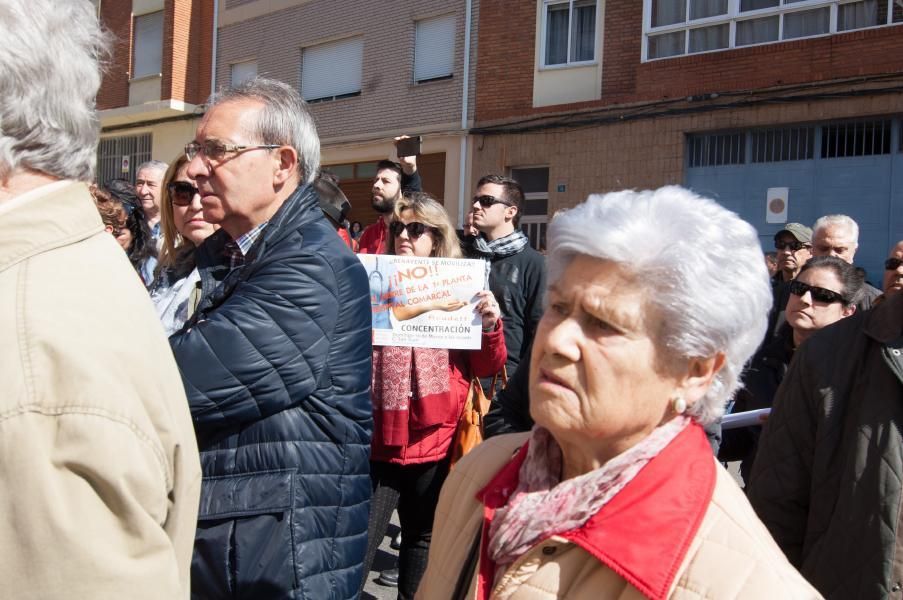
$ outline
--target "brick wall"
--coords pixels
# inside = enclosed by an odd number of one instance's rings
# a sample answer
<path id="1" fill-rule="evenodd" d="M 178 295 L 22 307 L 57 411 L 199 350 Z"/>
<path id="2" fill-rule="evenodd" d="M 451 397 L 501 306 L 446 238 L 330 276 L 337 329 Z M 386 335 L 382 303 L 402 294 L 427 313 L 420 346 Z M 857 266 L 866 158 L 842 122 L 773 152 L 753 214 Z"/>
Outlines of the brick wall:
<path id="1" fill-rule="evenodd" d="M 128 106 L 129 83 L 129 74 L 131 67 L 131 43 L 132 33 L 131 0 L 111 2 L 102 2 L 100 17 L 103 24 L 113 38 L 111 60 L 104 74 L 102 84 L 97 97 L 97 107 L 101 110 Z"/>
<path id="2" fill-rule="evenodd" d="M 480 177 L 488 173 L 505 173 L 510 167 L 548 165 L 550 170 L 549 213 L 581 203 L 590 194 L 625 189 L 649 189 L 668 184 L 683 184 L 685 160 L 685 132 L 769 126 L 774 123 L 794 123 L 838 119 L 848 119 L 899 112 L 901 103 L 896 95 L 865 97 L 779 105 L 762 105 L 757 107 L 674 117 L 650 119 L 570 130 L 560 130 L 537 133 L 478 136 L 474 143 L 472 189 Z M 562 193 L 556 191 L 558 184 L 566 184 L 566 191 Z"/>
<path id="3" fill-rule="evenodd" d="M 361 34 L 364 39 L 362 87 L 360 96 L 312 104 L 310 109 L 316 118 L 320 135 L 323 139 L 374 135 L 375 131 L 402 133 L 415 126 L 426 127 L 460 122 L 461 116 L 465 6 L 463 0 L 417 0 L 401 3 L 386 3 L 379 0 L 316 0 L 290 8 L 220 27 L 217 62 L 217 86 L 228 85 L 232 63 L 256 58 L 259 75 L 278 79 L 296 87 L 300 86 L 301 51 L 303 47 Z M 451 79 L 420 84 L 413 83 L 414 21 L 422 18 L 454 13 L 458 22 L 455 55 L 454 75 Z"/>
<path id="4" fill-rule="evenodd" d="M 213 0 L 166 0 L 164 7 L 164 22 L 161 99 L 173 99 L 195 104 L 203 103 L 209 94 L 210 88 L 213 21 Z M 104 26 L 113 36 L 111 63 L 106 71 L 97 100 L 98 108 L 102 110 L 128 106 L 129 92 L 129 81 L 132 59 L 132 0 L 116 0 L 101 3 L 101 19 Z"/>
<path id="5" fill-rule="evenodd" d="M 165 0 L 162 97 L 198 104 L 204 103 L 209 95 L 212 60 L 213 0 Z"/>
<path id="6" fill-rule="evenodd" d="M 536 0 L 513 0 L 488 2 L 484 0 L 481 14 L 479 75 L 480 93 L 477 100 L 477 121 L 488 121 L 532 114 L 557 112 L 590 107 L 743 90 L 903 71 L 903 26 L 863 30 L 823 37 L 641 63 L 643 2 L 639 0 L 608 0 L 604 3 L 603 76 L 601 101 L 532 109 L 532 94 L 536 16 Z"/>

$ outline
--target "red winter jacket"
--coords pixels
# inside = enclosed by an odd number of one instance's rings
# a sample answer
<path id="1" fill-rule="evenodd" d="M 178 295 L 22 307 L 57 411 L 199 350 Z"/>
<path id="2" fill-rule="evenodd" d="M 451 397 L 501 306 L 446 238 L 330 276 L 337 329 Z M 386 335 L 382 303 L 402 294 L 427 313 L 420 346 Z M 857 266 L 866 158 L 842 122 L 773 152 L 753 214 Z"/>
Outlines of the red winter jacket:
<path id="1" fill-rule="evenodd" d="M 447 455 L 461 414 L 463 410 L 469 386 L 469 376 L 490 377 L 499 372 L 504 364 L 507 356 L 501 318 L 495 331 L 483 332 L 480 350 L 449 350 L 450 404 L 449 417 L 443 424 L 418 430 L 411 422 L 408 445 L 401 447 L 384 445 L 382 439 L 382 425 L 381 412 L 378 407 L 374 407 L 374 426 L 371 447 L 371 461 L 385 462 L 404 465 L 441 461 Z M 378 377 L 379 373 L 374 373 L 374 377 Z"/>

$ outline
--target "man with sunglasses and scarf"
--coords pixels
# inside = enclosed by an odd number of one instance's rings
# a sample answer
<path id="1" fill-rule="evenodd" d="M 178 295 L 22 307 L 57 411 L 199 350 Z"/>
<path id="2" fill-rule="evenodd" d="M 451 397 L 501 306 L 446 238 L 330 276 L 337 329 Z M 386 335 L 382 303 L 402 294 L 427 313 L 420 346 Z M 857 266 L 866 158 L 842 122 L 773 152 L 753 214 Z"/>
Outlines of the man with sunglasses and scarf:
<path id="1" fill-rule="evenodd" d="M 491 173 L 480 179 L 472 202 L 473 224 L 480 232 L 466 251 L 469 256 L 489 260 L 489 287 L 500 304 L 508 353 L 506 367 L 510 376 L 528 351 L 543 310 L 542 303 L 546 280 L 545 258 L 530 246 L 528 239 L 518 227 L 524 201 L 524 194 L 520 185 L 513 179 Z"/>
<path id="2" fill-rule="evenodd" d="M 802 267 L 812 257 L 812 230 L 799 223 L 789 223 L 774 235 L 774 246 L 776 251 L 777 271 L 772 278 L 773 304 L 768 321 L 768 326 L 764 340 L 770 340 L 784 319 L 784 313 L 789 297 L 789 282 L 794 279 Z"/>

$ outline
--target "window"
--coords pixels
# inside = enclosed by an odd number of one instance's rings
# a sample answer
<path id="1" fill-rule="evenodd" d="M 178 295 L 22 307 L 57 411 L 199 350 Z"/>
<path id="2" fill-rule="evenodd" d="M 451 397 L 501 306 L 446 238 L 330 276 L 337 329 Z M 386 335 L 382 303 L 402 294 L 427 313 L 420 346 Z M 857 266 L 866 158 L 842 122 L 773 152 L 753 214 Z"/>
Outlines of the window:
<path id="1" fill-rule="evenodd" d="M 363 37 L 356 37 L 304 48 L 302 52 L 301 92 L 304 99 L 310 102 L 335 100 L 359 95 L 361 90 L 363 46 Z"/>
<path id="2" fill-rule="evenodd" d="M 135 17 L 134 22 L 134 51 L 133 66 L 131 78 L 134 79 L 147 76 L 160 74 L 162 70 L 163 15 L 163 11 Z"/>
<path id="3" fill-rule="evenodd" d="M 649 60 L 824 35 L 853 30 L 903 23 L 903 0 L 644 0 L 644 60 Z"/>
<path id="4" fill-rule="evenodd" d="M 775 129 L 752 131 L 752 163 L 776 162 L 798 160 L 804 160 L 813 158 L 815 127 L 792 127 Z"/>
<path id="5" fill-rule="evenodd" d="M 548 219 L 549 189 L 549 167 L 511 168 L 511 178 L 517 181 L 521 186 L 524 192 L 525 200 L 520 221 L 520 228 L 530 241 L 531 245 L 534 249 L 541 250 L 545 248 Z"/>
<path id="6" fill-rule="evenodd" d="M 254 78 L 257 76 L 257 64 L 256 59 L 242 62 L 231 64 L 231 85 L 234 86 L 238 85 Z"/>
<path id="7" fill-rule="evenodd" d="M 725 133 L 723 134 L 694 134 L 688 136 L 688 151 L 689 167 L 705 167 L 743 164 L 745 160 L 745 133 Z"/>
<path id="8" fill-rule="evenodd" d="M 825 126 L 822 129 L 821 158 L 838 158 L 886 154 L 890 154 L 892 121 L 887 120 L 880 121 L 841 123 Z"/>
<path id="9" fill-rule="evenodd" d="M 563 65 L 585 63 L 595 61 L 597 0 L 544 0 L 543 66 Z"/>
<path id="10" fill-rule="evenodd" d="M 422 20 L 415 23 L 414 80 L 418 83 L 449 78 L 453 76 L 454 60 L 456 15 L 447 15 L 440 17 Z"/>
<path id="11" fill-rule="evenodd" d="M 134 184 L 137 166 L 151 159 L 152 137 L 150 133 L 133 136 L 127 136 L 101 139 L 98 146 L 97 157 L 96 181 L 102 186 L 113 179 L 119 178 L 126 179 Z"/>

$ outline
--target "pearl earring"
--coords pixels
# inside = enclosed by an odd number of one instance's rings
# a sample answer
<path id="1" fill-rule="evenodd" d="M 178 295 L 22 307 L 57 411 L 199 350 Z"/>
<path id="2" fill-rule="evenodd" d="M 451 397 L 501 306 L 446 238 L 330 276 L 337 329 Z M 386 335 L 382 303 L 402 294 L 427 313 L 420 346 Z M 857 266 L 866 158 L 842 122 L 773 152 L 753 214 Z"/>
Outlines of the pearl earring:
<path id="1" fill-rule="evenodd" d="M 680 395 L 678 395 L 671 400 L 673 410 L 677 414 L 683 414 L 687 409 L 687 405 L 685 399 Z"/>

